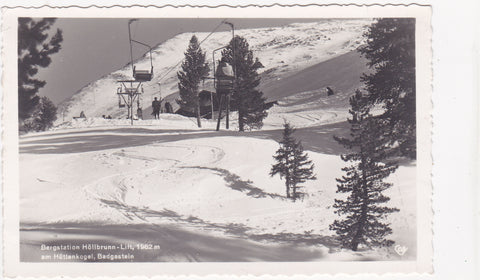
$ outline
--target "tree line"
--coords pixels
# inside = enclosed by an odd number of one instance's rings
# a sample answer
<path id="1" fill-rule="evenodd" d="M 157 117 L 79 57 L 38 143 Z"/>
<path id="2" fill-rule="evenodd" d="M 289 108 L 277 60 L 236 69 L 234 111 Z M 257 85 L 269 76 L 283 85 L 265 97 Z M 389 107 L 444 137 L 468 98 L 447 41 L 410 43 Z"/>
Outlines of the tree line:
<path id="1" fill-rule="evenodd" d="M 223 50 L 221 59 L 231 65 L 235 72 L 235 77 L 233 88 L 231 93 L 230 108 L 238 111 L 238 117 L 239 131 L 244 131 L 250 129 L 261 128 L 263 125 L 263 119 L 267 116 L 267 112 L 265 108 L 265 99 L 262 92 L 256 89 L 260 83 L 260 77 L 257 71 L 263 67 L 259 59 L 254 57 L 253 52 L 250 48 L 246 38 L 239 36 L 235 36 Z M 197 37 L 193 35 L 185 52 L 185 58 L 181 66 L 181 70 L 177 74 L 179 81 L 178 85 L 180 98 L 176 101 L 183 110 L 194 112 L 197 119 L 197 126 L 201 127 L 199 87 L 202 80 L 208 76 L 210 70 L 206 61 L 206 53 L 202 50 L 198 41 Z"/>

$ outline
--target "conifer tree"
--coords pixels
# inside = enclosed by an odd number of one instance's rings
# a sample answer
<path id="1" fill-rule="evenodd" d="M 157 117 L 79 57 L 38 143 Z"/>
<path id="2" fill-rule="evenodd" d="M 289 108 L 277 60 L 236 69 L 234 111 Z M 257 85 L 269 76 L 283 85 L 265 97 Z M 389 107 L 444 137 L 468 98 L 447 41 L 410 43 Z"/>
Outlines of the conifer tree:
<path id="1" fill-rule="evenodd" d="M 351 108 L 349 111 L 352 116 L 348 121 L 351 127 L 350 138 L 344 138 L 334 137 L 336 141 L 352 151 L 341 156 L 343 161 L 350 163 L 350 165 L 341 169 L 346 173 L 342 178 L 337 178 L 337 193 L 344 193 L 349 195 L 345 200 L 335 199 L 334 208 L 336 209 L 335 213 L 343 218 L 336 220 L 330 225 L 330 229 L 336 232 L 343 246 L 356 251 L 360 244 L 368 246 L 390 246 L 393 242 L 385 238 L 392 232 L 388 224 L 382 220 L 390 213 L 398 211 L 399 209 L 383 206 L 390 199 L 382 193 L 392 185 L 382 181 L 398 168 L 388 159 L 385 145 L 389 140 L 384 131 L 378 129 L 380 123 L 385 121 L 381 118 L 371 116 L 368 107 L 363 105 L 363 94 L 358 90 L 350 99 Z"/>
<path id="2" fill-rule="evenodd" d="M 263 125 L 263 120 L 267 115 L 265 107 L 265 99 L 262 93 L 255 88 L 260 84 L 260 77 L 257 71 L 263 67 L 258 58 L 254 58 L 252 50 L 249 49 L 249 45 L 245 38 L 236 35 L 230 42 L 226 49 L 222 51 L 222 57 L 227 62 L 232 65 L 236 75 L 236 81 L 233 92 L 231 103 L 231 108 L 238 110 L 239 131 L 243 131 L 246 129 L 261 128 Z M 235 56 L 233 51 L 235 49 Z"/>
<path id="3" fill-rule="evenodd" d="M 45 96 L 43 96 L 40 100 L 39 107 L 39 112 L 37 117 L 38 129 L 43 131 L 48 129 L 51 128 L 54 122 L 57 118 L 57 108 L 49 98 Z"/>
<path id="4" fill-rule="evenodd" d="M 39 99 L 39 103 L 37 105 L 29 118 L 25 119 L 23 125 L 20 130 L 25 132 L 32 131 L 44 131 L 52 127 L 54 122 L 57 118 L 57 107 L 53 103 L 48 97 L 43 96 Z"/>
<path id="5" fill-rule="evenodd" d="M 178 85 L 180 97 L 177 102 L 181 107 L 183 109 L 191 112 L 193 111 L 197 119 L 197 126 L 201 128 L 200 110 L 199 85 L 203 78 L 208 75 L 209 69 L 208 65 L 205 60 L 205 52 L 203 52 L 199 44 L 197 37 L 193 35 L 190 40 L 189 45 L 185 53 L 185 58 L 181 66 L 182 70 L 177 73 L 179 81 Z"/>
<path id="6" fill-rule="evenodd" d="M 373 71 L 362 76 L 362 80 L 365 84 L 368 93 L 362 102 L 367 106 L 378 104 L 382 105 L 385 111 L 379 117 L 385 120 L 377 129 L 382 129 L 391 136 L 389 144 L 393 155 L 400 155 L 416 159 L 416 92 L 415 69 L 415 18 L 383 18 L 374 23 L 365 34 L 368 43 L 359 48 L 359 52 L 369 60 L 368 65 Z"/>
<path id="7" fill-rule="evenodd" d="M 295 201 L 301 194 L 298 190 L 303 187 L 298 185 L 305 182 L 308 180 L 315 180 L 316 178 L 313 173 L 314 165 L 311 160 L 308 159 L 308 154 L 304 152 L 301 142 L 296 140 L 292 135 L 295 131 L 293 127 L 291 127 L 289 123 L 284 123 L 283 137 L 280 142 L 280 146 L 273 157 L 276 162 L 272 167 L 270 173 L 270 177 L 279 174 L 281 178 L 285 177 L 286 193 L 287 198 L 291 198 Z"/>
<path id="8" fill-rule="evenodd" d="M 20 125 L 20 129 L 25 119 L 29 118 L 36 109 L 37 105 L 39 104 L 40 98 L 37 94 L 40 88 L 44 87 L 47 82 L 34 78 L 40 67 L 44 68 L 50 65 L 51 61 L 51 55 L 57 53 L 61 48 L 61 43 L 63 40 L 62 32 L 59 28 L 51 37 L 49 34 L 49 30 L 55 22 L 55 18 L 45 18 L 37 20 L 30 18 L 19 18 L 18 21 L 18 114 Z"/>

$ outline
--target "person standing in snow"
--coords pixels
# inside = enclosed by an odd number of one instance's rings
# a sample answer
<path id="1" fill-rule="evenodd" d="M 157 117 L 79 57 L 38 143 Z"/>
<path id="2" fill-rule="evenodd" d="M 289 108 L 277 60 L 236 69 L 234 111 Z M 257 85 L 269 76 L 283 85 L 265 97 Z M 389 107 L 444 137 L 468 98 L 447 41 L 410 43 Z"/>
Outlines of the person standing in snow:
<path id="1" fill-rule="evenodd" d="M 161 105 L 160 101 L 157 100 L 157 97 L 155 97 L 153 102 L 152 103 L 152 111 L 153 109 L 152 116 L 153 114 L 155 119 L 159 119 L 160 109 Z"/>

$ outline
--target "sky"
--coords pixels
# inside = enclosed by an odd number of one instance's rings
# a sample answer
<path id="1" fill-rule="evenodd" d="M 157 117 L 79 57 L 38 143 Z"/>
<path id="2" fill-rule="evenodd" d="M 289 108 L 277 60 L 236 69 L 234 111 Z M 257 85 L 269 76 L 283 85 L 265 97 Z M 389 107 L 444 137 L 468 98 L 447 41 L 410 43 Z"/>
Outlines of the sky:
<path id="1" fill-rule="evenodd" d="M 46 86 L 39 91 L 39 95 L 49 97 L 56 105 L 71 96 L 87 84 L 125 66 L 130 60 L 128 33 L 128 18 L 115 18 L 111 19 L 101 18 L 58 18 L 51 30 L 52 34 L 58 28 L 62 30 L 64 38 L 61 50 L 52 56 L 52 63 L 46 68 L 39 69 L 38 78 L 47 82 Z M 153 18 L 149 19 L 141 19 L 131 24 L 132 39 L 146 43 L 152 47 L 169 39 L 180 33 L 189 32 L 209 32 L 215 29 L 223 19 L 219 18 L 210 19 L 188 18 L 167 18 Z M 237 19 L 226 19 L 233 23 L 236 29 L 282 26 L 294 22 L 305 22 L 318 21 L 319 19 Z M 139 58 L 146 52 L 145 48 L 135 46 L 134 51 L 134 59 Z M 227 31 L 232 29 L 224 23 L 216 31 Z"/>

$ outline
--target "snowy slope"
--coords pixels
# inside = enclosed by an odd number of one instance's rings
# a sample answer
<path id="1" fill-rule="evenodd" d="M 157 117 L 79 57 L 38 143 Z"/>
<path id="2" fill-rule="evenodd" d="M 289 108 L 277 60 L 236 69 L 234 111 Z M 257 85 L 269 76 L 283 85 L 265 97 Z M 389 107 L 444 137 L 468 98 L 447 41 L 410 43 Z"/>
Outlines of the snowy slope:
<path id="1" fill-rule="evenodd" d="M 91 224 L 120 225 L 144 224 L 153 225 L 163 225 L 173 223 L 197 232 L 207 232 L 214 236 L 231 236 L 271 243 L 304 243 L 313 249 L 324 248 L 331 252 L 330 259 L 349 259 L 368 256 L 372 259 L 398 259 L 392 248 L 354 254 L 339 249 L 328 227 L 337 217 L 333 212 L 333 201 L 337 198 L 335 178 L 341 176 L 344 164 L 338 155 L 328 155 L 312 151 L 308 152 L 315 165 L 318 179 L 304 184 L 307 196 L 299 201 L 293 202 L 285 198 L 284 182 L 277 176 L 271 178 L 268 173 L 273 161 L 272 156 L 278 145 L 276 141 L 252 135 L 234 136 L 236 133 L 194 130 L 110 127 L 99 130 L 78 129 L 67 134 L 60 130 L 53 133 L 32 135 L 21 140 L 22 186 L 20 201 L 22 225 L 27 228 L 49 225 L 75 224 L 78 228 Z M 387 194 L 393 198 L 389 205 L 400 208 L 401 212 L 389 216 L 394 232 L 393 239 L 399 244 L 408 246 L 410 250 L 403 258 L 410 259 L 415 256 L 415 166 L 403 166 L 388 179 L 395 185 Z M 153 230 L 152 238 L 157 238 Z"/>
<path id="2" fill-rule="evenodd" d="M 323 20 L 318 22 L 291 24 L 283 27 L 237 30 L 236 34 L 245 37 L 259 59 L 265 67 L 260 70 L 263 74 L 262 81 L 267 87 L 277 80 L 291 75 L 303 69 L 355 49 L 362 43 L 362 35 L 371 20 Z M 118 86 L 117 79 L 131 79 L 131 66 L 127 66 L 85 86 L 76 93 L 68 100 L 60 105 L 58 121 L 68 120 L 84 111 L 87 117 L 99 117 L 103 115 L 111 115 L 115 117 L 125 116 L 125 109 L 119 109 L 116 92 Z M 149 107 L 154 96 L 160 96 L 165 97 L 177 91 L 177 82 L 176 74 L 178 67 L 172 69 L 183 57 L 189 41 L 193 33 L 183 33 L 157 46 L 153 51 L 154 77 L 152 81 L 144 83 L 144 95 L 141 102 L 143 108 Z M 212 51 L 217 48 L 226 45 L 231 38 L 231 32 L 218 32 L 211 35 L 201 46 L 206 53 L 208 62 L 212 65 Z M 147 56 L 136 63 L 137 69 L 150 69 L 149 60 Z M 195 33 L 201 42 L 208 34 L 206 33 Z M 211 83 L 206 83 L 206 87 L 211 90 Z M 269 94 L 273 99 L 275 94 Z"/>
<path id="3" fill-rule="evenodd" d="M 156 242 L 168 250 L 156 257 L 155 261 L 254 261 L 357 260 L 414 260 L 416 256 L 416 162 L 405 163 L 387 179 L 394 186 L 385 193 L 391 198 L 389 206 L 401 209 L 388 217 L 394 233 L 389 238 L 409 249 L 402 257 L 392 248 L 369 250 L 364 248 L 356 253 L 340 248 L 328 226 L 337 218 L 331 205 L 342 195 L 336 193 L 336 178 L 340 177 L 345 164 L 338 156 L 346 151 L 331 136 L 348 134 L 348 98 L 360 84 L 360 74 L 365 71 L 364 60 L 350 50 L 356 47 L 366 20 L 341 20 L 304 24 L 296 24 L 285 27 L 242 31 L 266 65 L 262 89 L 270 100 L 277 100 L 278 104 L 270 108 L 262 130 L 238 133 L 235 112 L 231 116 L 231 130 L 214 131 L 216 121 L 202 119 L 202 128 L 198 128 L 194 119 L 172 114 L 161 114 L 161 120 L 137 120 L 132 127 L 127 119 L 102 119 L 97 115 L 108 114 L 119 116 L 124 113 L 115 108 L 115 79 L 128 74 L 129 68 L 122 69 L 84 88 L 66 104 L 71 117 L 84 110 L 88 118 L 67 121 L 50 131 L 20 136 L 20 219 L 23 235 L 21 251 L 31 257 L 37 245 L 58 237 L 91 242 Z M 302 143 L 316 167 L 317 180 L 305 183 L 306 197 L 294 203 L 286 199 L 284 183 L 278 176 L 270 177 L 269 173 L 285 119 L 298 128 L 295 135 Z M 181 34 L 156 48 L 155 61 L 173 66 L 184 53 L 177 45 L 186 43 L 192 34 Z M 212 49 L 227 41 L 229 34 L 218 33 L 202 47 Z M 162 87 L 163 94 L 174 93 L 176 89 L 176 78 L 173 70 Z M 156 80 L 145 85 L 146 96 L 154 91 Z M 325 86 L 333 86 L 336 94 L 328 97 L 324 91 Z M 166 70 L 168 66 L 156 70 L 156 79 Z M 91 103 L 95 92 L 95 106 Z"/>

